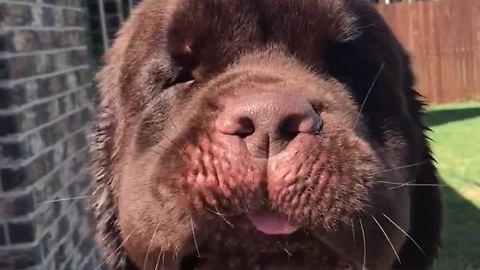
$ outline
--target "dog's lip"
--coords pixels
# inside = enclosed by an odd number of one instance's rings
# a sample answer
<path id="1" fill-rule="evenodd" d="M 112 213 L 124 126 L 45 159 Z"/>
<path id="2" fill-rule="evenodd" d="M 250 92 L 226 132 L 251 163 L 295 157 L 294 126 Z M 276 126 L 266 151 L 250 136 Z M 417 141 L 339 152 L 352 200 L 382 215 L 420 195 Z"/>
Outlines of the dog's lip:
<path id="1" fill-rule="evenodd" d="M 289 220 L 286 216 L 279 214 L 271 212 L 257 212 L 255 213 L 251 213 L 247 214 L 247 216 L 251 222 L 252 222 L 256 229 L 267 235 L 287 235 L 291 234 L 299 229 L 301 227 Z"/>

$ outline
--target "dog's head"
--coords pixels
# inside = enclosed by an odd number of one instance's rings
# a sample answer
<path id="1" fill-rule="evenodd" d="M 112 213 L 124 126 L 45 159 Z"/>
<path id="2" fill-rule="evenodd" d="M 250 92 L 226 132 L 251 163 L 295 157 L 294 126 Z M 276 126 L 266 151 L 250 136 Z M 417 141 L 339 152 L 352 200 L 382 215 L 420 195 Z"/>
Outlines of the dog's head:
<path id="1" fill-rule="evenodd" d="M 125 266 L 150 269 L 300 269 L 387 269 L 395 265 L 400 268 L 425 268 L 430 265 L 439 245 L 441 206 L 438 188 L 415 185 L 438 183 L 421 123 L 422 105 L 416 98 L 408 57 L 373 7 L 359 0 L 284 1 L 258 0 L 145 0 L 134 12 L 123 28 L 106 58 L 106 65 L 99 76 L 100 106 L 93 147 L 96 188 L 94 203 L 100 241 L 107 251 L 106 258 L 118 268 Z"/>

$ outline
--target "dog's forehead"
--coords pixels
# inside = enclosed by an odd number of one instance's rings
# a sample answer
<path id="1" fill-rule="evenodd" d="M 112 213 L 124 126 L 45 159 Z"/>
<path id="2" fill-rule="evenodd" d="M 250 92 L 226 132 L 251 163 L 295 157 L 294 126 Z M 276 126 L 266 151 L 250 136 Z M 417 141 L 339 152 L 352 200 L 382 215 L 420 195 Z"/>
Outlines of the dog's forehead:
<path id="1" fill-rule="evenodd" d="M 311 65 L 318 65 L 323 57 L 326 49 L 331 44 L 348 40 L 355 32 L 355 18 L 348 10 L 343 1 L 335 0 L 306 0 L 302 1 L 286 0 L 282 1 L 264 0 L 205 0 L 201 1 L 189 0 L 183 0 L 177 5 L 168 25 L 167 34 L 169 45 L 168 50 L 173 57 L 187 65 L 202 62 L 216 63 L 220 65 L 230 62 L 240 53 L 272 45 L 282 46 L 301 60 L 309 61 Z"/>

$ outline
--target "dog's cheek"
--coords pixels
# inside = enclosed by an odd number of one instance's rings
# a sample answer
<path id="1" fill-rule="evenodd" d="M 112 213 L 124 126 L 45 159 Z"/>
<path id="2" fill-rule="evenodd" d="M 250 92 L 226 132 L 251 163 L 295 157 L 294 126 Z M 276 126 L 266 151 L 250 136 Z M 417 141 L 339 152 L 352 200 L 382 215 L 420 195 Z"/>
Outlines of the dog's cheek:
<path id="1" fill-rule="evenodd" d="M 162 264 L 172 267 L 179 264 L 178 258 L 191 249 L 192 231 L 190 217 L 188 210 L 188 202 L 184 200 L 180 192 L 161 182 L 169 180 L 158 178 L 159 167 L 155 166 L 154 155 L 150 156 L 147 151 L 143 157 L 132 158 L 124 162 L 124 167 L 117 182 L 118 221 L 125 249 L 134 263 L 140 267 L 145 263 L 152 265 L 150 269 L 154 269 L 157 258 L 162 257 Z"/>

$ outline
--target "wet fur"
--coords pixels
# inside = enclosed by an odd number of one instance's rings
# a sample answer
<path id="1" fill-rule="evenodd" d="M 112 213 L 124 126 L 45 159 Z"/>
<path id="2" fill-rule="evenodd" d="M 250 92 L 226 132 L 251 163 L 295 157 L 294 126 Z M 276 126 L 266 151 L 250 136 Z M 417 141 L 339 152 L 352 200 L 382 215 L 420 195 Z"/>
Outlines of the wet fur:
<path id="1" fill-rule="evenodd" d="M 106 56 L 106 64 L 99 76 L 100 105 L 92 145 L 95 188 L 93 207 L 96 217 L 98 242 L 105 251 L 105 259 L 116 269 L 137 269 L 123 246 L 131 235 L 122 231 L 119 221 L 119 177 L 126 174 L 140 175 L 144 172 L 126 172 L 121 162 L 125 156 L 156 152 L 173 151 L 168 145 L 197 145 L 201 136 L 209 131 L 209 119 L 215 117 L 215 107 L 206 107 L 204 101 L 210 98 L 215 99 L 214 91 L 187 92 L 171 97 L 159 94 L 161 87 L 177 73 L 180 66 L 191 70 L 195 80 L 213 89 L 224 88 L 239 75 L 263 65 L 272 73 L 270 78 L 305 79 L 302 85 L 318 85 L 333 78 L 343 85 L 327 84 L 337 96 L 338 105 L 324 97 L 315 97 L 332 112 L 343 112 L 330 122 L 340 125 L 331 134 L 345 128 L 347 133 L 357 125 L 365 131 L 357 131 L 368 138 L 380 160 L 392 160 L 392 166 L 422 163 L 398 172 L 419 184 L 437 184 L 438 180 L 422 125 L 423 105 L 413 87 L 414 81 L 407 55 L 372 6 L 361 1 L 282 1 L 225 1 L 221 9 L 215 0 L 196 1 L 192 0 L 174 1 L 145 0 L 133 13 L 120 32 L 114 44 Z M 431 265 L 439 250 L 442 212 L 440 191 L 434 187 L 408 187 L 410 210 L 410 235 L 421 245 L 424 255 L 407 239 L 400 250 L 401 265 L 397 263 L 395 269 L 426 269 Z M 329 212 L 331 224 L 321 224 L 326 230 L 358 217 L 365 205 L 353 199 L 361 195 L 349 193 L 347 189 L 336 194 L 343 199 L 336 212 Z M 183 201 L 175 203 L 167 201 L 161 203 L 165 215 L 178 212 L 179 219 L 188 219 L 189 212 L 177 208 L 191 209 L 191 204 Z M 164 164 L 169 164 L 165 170 L 177 171 L 184 168 L 177 153 L 171 152 Z M 164 256 L 167 260 L 174 258 L 182 243 L 175 243 L 176 235 L 172 234 L 167 243 L 173 245 Z M 175 201 L 181 195 L 181 190 L 166 188 L 161 196 Z M 190 228 L 184 228 L 179 224 L 171 224 L 180 233 L 191 234 Z M 384 165 L 377 167 L 378 160 L 373 161 L 367 170 L 390 169 Z M 168 125 L 173 123 L 177 129 L 191 131 L 188 135 L 175 133 Z M 339 154 L 338 159 L 346 161 L 353 154 L 345 150 L 344 155 Z M 150 228 L 135 228 L 141 232 L 154 231 L 156 224 L 150 224 Z M 367 183 L 358 185 L 359 194 L 368 191 Z M 210 116 L 196 115 L 201 108 L 211 112 Z M 312 242 L 304 238 L 305 246 L 298 249 L 312 247 Z M 248 195 L 238 195 L 238 201 L 248 201 Z M 335 137 L 350 140 L 354 135 L 340 135 Z M 132 191 L 132 198 L 141 198 L 141 194 Z M 356 114 L 365 101 L 360 119 Z M 250 205 L 234 205 L 239 208 L 255 207 Z M 232 209 L 226 201 L 223 208 Z M 208 14 L 216 14 L 216 22 Z M 371 87 L 377 72 L 379 77 Z M 339 216 L 348 217 L 343 222 Z M 190 50 L 194 52 L 194 57 L 190 57 Z M 128 137 L 134 137 L 134 145 Z M 357 167 L 351 171 L 357 173 Z M 192 246 L 184 248 L 193 250 Z"/>

